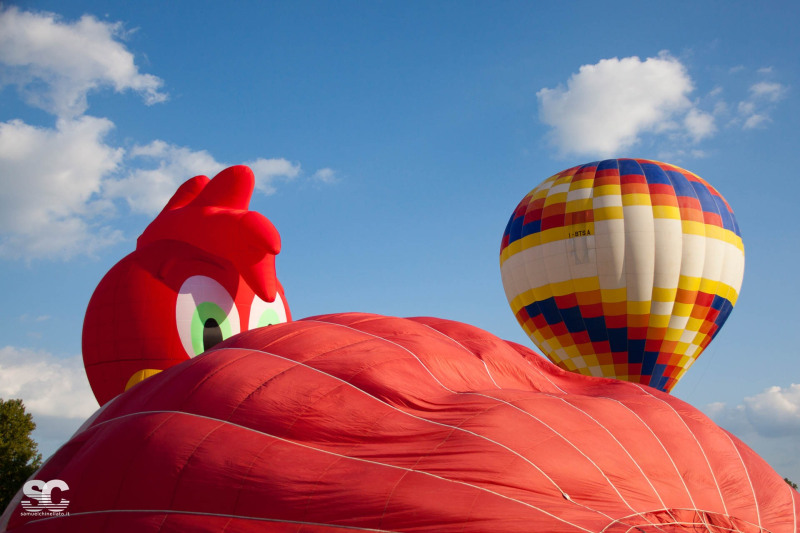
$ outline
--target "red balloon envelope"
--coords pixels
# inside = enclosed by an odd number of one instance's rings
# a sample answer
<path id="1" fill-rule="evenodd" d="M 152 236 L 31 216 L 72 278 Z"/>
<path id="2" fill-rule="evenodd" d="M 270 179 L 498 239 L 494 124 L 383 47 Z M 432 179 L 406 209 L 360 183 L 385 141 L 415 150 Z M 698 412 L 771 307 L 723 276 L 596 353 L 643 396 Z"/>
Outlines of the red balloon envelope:
<path id="1" fill-rule="evenodd" d="M 34 475 L 41 480 L 61 479 L 69 485 L 67 515 L 46 517 L 25 515 L 17 497 L 4 517 L 7 532 L 339 531 L 676 532 L 797 532 L 800 497 L 755 453 L 688 404 L 644 385 L 567 373 L 523 347 L 464 324 L 432 318 L 403 319 L 361 314 L 340 314 L 312 318 L 241 332 L 199 356 L 152 376 L 111 401 Z"/>

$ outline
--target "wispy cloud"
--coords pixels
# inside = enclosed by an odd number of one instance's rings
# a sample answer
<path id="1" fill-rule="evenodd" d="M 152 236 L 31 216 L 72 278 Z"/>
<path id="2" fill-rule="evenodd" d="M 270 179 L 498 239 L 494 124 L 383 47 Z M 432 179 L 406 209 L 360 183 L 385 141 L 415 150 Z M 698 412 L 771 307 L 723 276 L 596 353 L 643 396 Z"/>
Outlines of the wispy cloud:
<path id="1" fill-rule="evenodd" d="M 338 178 L 335 171 L 330 168 L 323 168 L 318 170 L 313 174 L 312 178 L 313 180 L 321 183 L 330 184 L 338 182 Z"/>
<path id="2" fill-rule="evenodd" d="M 132 90 L 142 94 L 147 105 L 165 101 L 168 96 L 160 90 L 164 82 L 154 75 L 141 73 L 135 64 L 133 54 L 118 40 L 126 35 L 122 24 L 103 22 L 90 15 L 85 15 L 76 22 L 65 22 L 52 13 L 37 13 L 21 11 L 14 6 L 0 10 L 0 83 L 16 85 L 28 103 L 60 117 L 73 117 L 84 113 L 87 108 L 87 94 L 94 89 L 111 88 L 118 92 Z"/>
<path id="3" fill-rule="evenodd" d="M 763 127 L 771 122 L 771 114 L 773 111 L 776 103 L 783 99 L 788 91 L 787 87 L 779 83 L 765 81 L 761 81 L 753 84 L 749 88 L 749 97 L 745 100 L 740 101 L 737 107 L 738 115 L 731 123 L 735 125 L 740 123 L 742 128 L 746 130 Z"/>
<path id="4" fill-rule="evenodd" d="M 775 102 L 783 98 L 787 88 L 781 84 L 773 82 L 758 82 L 750 87 L 750 93 L 757 99 L 763 99 L 771 102 Z"/>
<path id="5" fill-rule="evenodd" d="M 29 322 L 39 323 L 47 321 L 51 318 L 49 315 L 41 315 L 33 317 L 27 314 L 24 314 L 19 317 L 20 322 L 25 323 L 31 323 Z"/>

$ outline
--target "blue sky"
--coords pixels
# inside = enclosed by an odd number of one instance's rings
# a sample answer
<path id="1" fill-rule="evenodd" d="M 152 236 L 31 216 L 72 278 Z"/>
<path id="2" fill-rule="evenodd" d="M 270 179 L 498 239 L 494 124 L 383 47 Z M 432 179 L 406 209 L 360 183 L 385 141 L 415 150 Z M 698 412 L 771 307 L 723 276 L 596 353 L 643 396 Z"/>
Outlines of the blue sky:
<path id="1" fill-rule="evenodd" d="M 500 280 L 498 252 L 505 223 L 519 200 L 540 181 L 565 168 L 605 157 L 644 157 L 675 163 L 707 179 L 725 196 L 737 214 L 746 247 L 745 277 L 739 302 L 721 333 L 673 392 L 745 440 L 783 475 L 800 481 L 796 444 L 800 434 L 800 353 L 797 342 L 800 249 L 796 226 L 798 115 L 800 5 L 794 2 L 553 3 L 517 2 L 136 2 L 5 2 L 0 10 L 0 188 L 0 397 L 22 397 L 40 424 L 36 434 L 48 455 L 96 408 L 79 361 L 82 317 L 94 287 L 113 264 L 133 249 L 136 237 L 179 184 L 198 173 L 211 176 L 229 164 L 251 164 L 259 182 L 251 207 L 268 216 L 283 236 L 277 269 L 295 318 L 337 311 L 363 311 L 402 316 L 431 315 L 472 323 L 506 339 L 531 345 L 511 314 Z"/>

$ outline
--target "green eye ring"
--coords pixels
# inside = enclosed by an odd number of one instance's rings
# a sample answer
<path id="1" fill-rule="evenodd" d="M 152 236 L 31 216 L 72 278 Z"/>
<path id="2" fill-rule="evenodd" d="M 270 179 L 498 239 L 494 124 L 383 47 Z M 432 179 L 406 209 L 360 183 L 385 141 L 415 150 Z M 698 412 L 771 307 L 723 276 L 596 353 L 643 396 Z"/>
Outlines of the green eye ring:
<path id="1" fill-rule="evenodd" d="M 228 319 L 228 315 L 220 306 L 213 302 L 203 302 L 198 304 L 192 316 L 191 327 L 191 332 L 192 346 L 196 356 L 221 341 L 228 338 L 232 335 L 230 322 Z"/>
<path id="2" fill-rule="evenodd" d="M 188 356 L 193 357 L 202 353 L 216 344 L 240 332 L 240 324 L 238 312 L 230 295 L 217 281 L 205 276 L 192 276 L 183 283 L 179 292 L 176 303 L 176 324 L 181 342 Z"/>
<path id="3" fill-rule="evenodd" d="M 281 322 L 280 318 L 277 312 L 273 309 L 266 309 L 261 315 L 258 322 L 257 327 L 263 327 L 279 323 Z"/>
<path id="4" fill-rule="evenodd" d="M 286 307 L 279 292 L 273 302 L 266 302 L 255 296 L 251 306 L 248 330 L 257 328 L 285 322 L 287 322 Z"/>

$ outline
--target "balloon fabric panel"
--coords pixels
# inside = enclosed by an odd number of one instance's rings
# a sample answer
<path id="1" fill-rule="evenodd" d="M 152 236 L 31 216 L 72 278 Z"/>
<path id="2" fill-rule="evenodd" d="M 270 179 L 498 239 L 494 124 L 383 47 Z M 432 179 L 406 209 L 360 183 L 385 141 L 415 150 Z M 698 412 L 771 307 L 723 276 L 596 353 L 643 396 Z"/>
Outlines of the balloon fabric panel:
<path id="1" fill-rule="evenodd" d="M 242 332 L 194 358 L 152 376 L 106 404 L 36 475 L 41 479 L 62 479 L 70 485 L 70 516 L 46 517 L 26 516 L 12 506 L 4 517 L 10 532 L 83 531 L 354 531 L 493 531 L 514 532 L 683 531 L 794 532 L 800 498 L 765 462 L 694 408 L 666 394 L 641 385 L 565 372 L 530 350 L 464 324 L 431 318 L 405 319 L 350 313 L 321 316 Z"/>
<path id="2" fill-rule="evenodd" d="M 549 178 L 525 196 L 513 213 L 502 239 L 500 257 L 504 288 L 513 312 L 534 343 L 562 368 L 588 375 L 605 376 L 647 384 L 669 392 L 721 328 L 736 302 L 744 269 L 744 253 L 738 226 L 730 206 L 714 188 L 697 176 L 678 167 L 649 160 L 612 159 L 571 168 Z"/>

